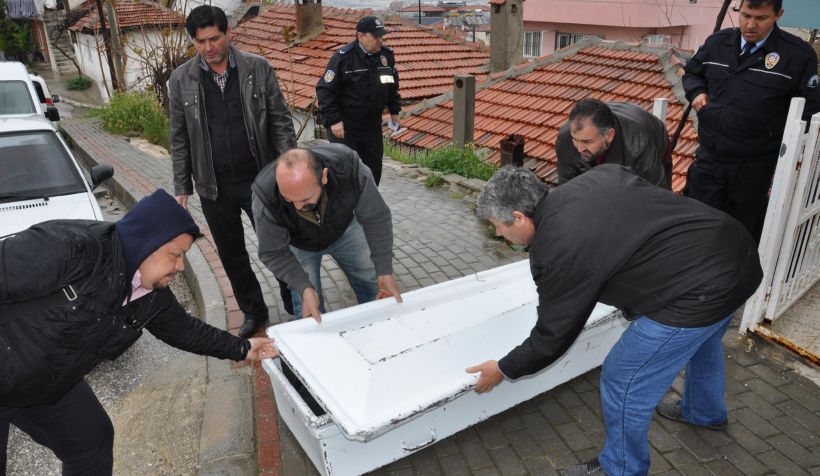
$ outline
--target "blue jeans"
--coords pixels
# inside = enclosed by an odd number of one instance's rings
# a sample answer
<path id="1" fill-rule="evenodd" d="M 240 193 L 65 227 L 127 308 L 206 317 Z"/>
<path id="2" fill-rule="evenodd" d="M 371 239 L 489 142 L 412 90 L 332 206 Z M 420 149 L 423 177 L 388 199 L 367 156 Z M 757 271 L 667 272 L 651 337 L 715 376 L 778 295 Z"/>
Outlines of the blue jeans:
<path id="1" fill-rule="evenodd" d="M 643 316 L 632 322 L 605 359 L 601 372 L 600 390 L 606 435 L 605 447 L 598 458 L 607 476 L 636 475 L 647 475 L 650 465 L 648 433 L 655 408 L 671 385 L 681 368 L 686 367 L 684 392 L 681 403 L 682 416 L 688 421 L 697 424 L 717 424 L 727 420 L 727 411 L 723 398 L 725 383 L 725 375 L 722 339 L 732 319 L 731 315 L 708 327 L 682 328 L 663 325 Z"/>
<path id="2" fill-rule="evenodd" d="M 322 293 L 320 272 L 322 257 L 328 253 L 335 260 L 346 276 L 357 298 L 359 304 L 372 301 L 377 297 L 378 289 L 376 272 L 370 257 L 370 252 L 363 229 L 355 217 L 342 236 L 326 249 L 319 251 L 306 251 L 290 246 L 291 250 L 302 267 L 308 275 L 309 279 L 319 296 L 321 312 L 325 312 L 324 301 Z M 302 307 L 301 296 L 292 291 L 294 314 L 296 318 L 302 317 Z"/>

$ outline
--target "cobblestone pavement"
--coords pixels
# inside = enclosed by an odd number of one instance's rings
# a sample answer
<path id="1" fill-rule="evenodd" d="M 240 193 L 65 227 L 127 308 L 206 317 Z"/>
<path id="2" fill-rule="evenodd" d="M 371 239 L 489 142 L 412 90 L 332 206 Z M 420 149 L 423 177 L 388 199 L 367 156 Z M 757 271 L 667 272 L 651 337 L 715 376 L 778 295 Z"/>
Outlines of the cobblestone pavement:
<path id="1" fill-rule="evenodd" d="M 727 431 L 702 430 L 656 418 L 651 427 L 652 474 L 746 474 L 820 475 L 820 398 L 818 369 L 756 336 L 739 336 L 736 322 L 725 337 L 727 370 L 727 401 L 730 411 Z M 558 468 L 594 457 L 601 448 L 604 436 L 598 393 L 599 370 L 595 370 L 374 472 L 386 475 L 474 474 L 479 475 L 557 474 Z M 474 216 L 470 201 L 451 191 L 426 188 L 413 171 L 387 160 L 381 190 L 393 212 L 397 277 L 405 291 L 483 270 L 527 257 L 488 237 L 485 228 Z M 252 379 L 255 410 L 258 474 L 317 474 L 314 468 L 276 413 L 269 380 L 257 365 Z M 71 120 L 65 125 L 70 135 L 82 136 L 97 156 L 106 158 L 116 167 L 116 181 L 148 187 L 161 186 L 170 189 L 170 166 L 167 160 L 152 159 L 125 146 L 128 142 L 102 134 L 92 120 Z M 324 265 L 323 284 L 330 310 L 353 304 L 354 298 L 339 269 L 329 261 Z M 235 329 L 242 319 L 208 239 L 197 242 L 219 281 L 227 305 L 227 328 Z M 273 322 L 288 319 L 277 299 L 276 280 L 259 262 L 254 263 L 265 290 Z M 247 235 L 250 254 L 256 253 L 256 238 L 248 225 Z M 192 213 L 203 224 L 197 200 L 193 200 Z M 681 391 L 680 377 L 672 388 Z"/>

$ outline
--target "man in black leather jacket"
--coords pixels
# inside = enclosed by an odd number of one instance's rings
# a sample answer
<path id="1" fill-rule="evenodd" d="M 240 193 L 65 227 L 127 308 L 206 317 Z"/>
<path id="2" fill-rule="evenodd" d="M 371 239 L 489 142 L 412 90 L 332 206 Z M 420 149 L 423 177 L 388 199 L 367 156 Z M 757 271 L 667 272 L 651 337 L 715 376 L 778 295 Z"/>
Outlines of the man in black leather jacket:
<path id="1" fill-rule="evenodd" d="M 243 339 L 208 325 L 185 311 L 168 288 L 171 279 L 184 269 L 183 256 L 201 232 L 190 216 L 167 192 L 160 190 L 138 202 L 118 223 L 77 220 L 59 220 L 42 223 L 0 241 L 0 473 L 5 471 L 9 424 L 13 424 L 50 449 L 63 463 L 63 475 L 111 475 L 113 466 L 113 424 L 83 377 L 100 362 L 117 358 L 147 330 L 171 346 L 197 354 L 235 360 L 257 360 L 277 355 L 269 338 Z"/>
<path id="2" fill-rule="evenodd" d="M 193 9 L 186 20 L 186 28 L 198 53 L 173 72 L 169 81 L 170 95 L 170 118 L 169 123 L 174 189 L 178 202 L 185 206 L 195 187 L 200 197 L 203 212 L 239 307 L 246 317 L 239 333 L 243 338 L 253 334 L 268 320 L 269 312 L 246 249 L 242 214 L 243 210 L 253 222 L 250 206 L 250 186 L 257 173 L 284 151 L 296 146 L 292 120 L 283 99 L 275 72 L 264 58 L 238 50 L 230 45 L 230 31 L 225 14 L 220 8 L 202 5 Z M 280 281 L 280 295 L 286 310 L 292 314 L 291 294 Z"/>
<path id="3" fill-rule="evenodd" d="M 629 166 L 635 173 L 649 182 L 667 189 L 671 189 L 672 167 L 668 133 L 662 121 L 638 106 L 630 103 L 617 102 L 605 103 L 592 97 L 578 102 L 570 112 L 568 121 L 561 126 L 556 142 L 558 184 L 563 183 L 602 163 L 611 163 Z"/>

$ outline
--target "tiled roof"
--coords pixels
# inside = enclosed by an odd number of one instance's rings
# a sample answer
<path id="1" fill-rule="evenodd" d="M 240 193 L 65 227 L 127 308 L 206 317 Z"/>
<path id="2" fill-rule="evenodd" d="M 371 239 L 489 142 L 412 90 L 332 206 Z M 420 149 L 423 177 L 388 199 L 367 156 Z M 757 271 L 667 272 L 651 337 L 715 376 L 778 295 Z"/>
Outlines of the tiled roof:
<path id="1" fill-rule="evenodd" d="M 241 49 L 265 56 L 277 72 L 287 102 L 298 109 L 307 110 L 314 100 L 316 83 L 324 72 L 331 55 L 338 49 L 353 40 L 357 21 L 373 11 L 323 7 L 323 32 L 317 37 L 293 46 L 288 50 L 283 33 L 284 29 L 295 26 L 295 7 L 291 5 L 273 5 L 264 8 L 257 17 L 243 23 L 234 30 L 232 43 Z M 452 89 L 453 74 L 473 74 L 480 78 L 486 77 L 490 50 L 478 46 L 455 42 L 417 25 L 388 20 L 384 23 L 390 32 L 385 38 L 385 44 L 393 49 L 400 77 L 400 93 L 403 101 L 415 101 L 440 95 Z"/>
<path id="2" fill-rule="evenodd" d="M 186 18 L 179 13 L 168 9 L 154 2 L 133 0 L 119 0 L 114 3 L 119 27 L 122 30 L 140 26 L 161 27 L 170 25 L 183 26 Z M 84 2 L 80 7 L 75 7 L 76 10 L 88 9 L 86 14 L 69 27 L 71 31 L 94 34 L 100 27 L 99 19 L 95 1 Z"/>
<path id="3" fill-rule="evenodd" d="M 489 160 L 498 165 L 500 161 L 499 141 L 512 134 L 522 135 L 525 140 L 525 159 L 539 177 L 550 183 L 557 183 L 555 143 L 559 127 L 564 123 L 575 102 L 586 97 L 594 97 L 604 101 L 623 101 L 635 103 L 651 111 L 654 98 L 665 98 L 669 100 L 666 125 L 671 135 L 676 129 L 686 103 L 675 94 L 681 92 L 677 75 L 680 51 L 675 50 L 633 46 L 593 39 L 563 50 L 556 54 L 504 73 L 495 74 L 492 79 L 476 84 L 474 141 L 477 146 L 489 149 Z M 404 131 L 390 138 L 399 145 L 426 149 L 442 147 L 452 142 L 453 105 L 451 92 L 446 95 L 426 101 L 407 111 L 410 115 L 400 120 Z M 673 154 L 673 189 L 680 192 L 684 186 L 687 168 L 693 159 L 697 141 L 696 130 L 688 119 Z"/>

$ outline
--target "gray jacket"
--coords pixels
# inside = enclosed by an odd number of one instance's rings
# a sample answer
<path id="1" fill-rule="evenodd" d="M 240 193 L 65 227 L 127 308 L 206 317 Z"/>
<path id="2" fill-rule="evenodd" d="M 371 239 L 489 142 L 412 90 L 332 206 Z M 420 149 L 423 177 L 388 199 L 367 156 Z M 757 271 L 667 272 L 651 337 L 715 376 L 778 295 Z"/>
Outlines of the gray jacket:
<path id="1" fill-rule="evenodd" d="M 280 195 L 272 165 L 260 172 L 252 187 L 252 207 L 258 239 L 258 254 L 261 260 L 274 275 L 288 284 L 289 289 L 301 296 L 305 288 L 312 287 L 307 274 L 297 260 L 290 247 L 306 250 L 315 251 L 327 248 L 341 236 L 354 218 L 362 226 L 369 251 L 377 276 L 392 274 L 393 242 L 392 218 L 390 210 L 377 189 L 370 169 L 364 165 L 353 150 L 342 144 L 321 144 L 310 148 L 328 172 L 328 182 L 324 187 L 327 197 L 327 215 L 320 225 L 313 224 L 297 214 L 292 203 L 286 202 Z"/>
<path id="2" fill-rule="evenodd" d="M 170 111 L 169 130 L 175 195 L 192 195 L 195 184 L 197 193 L 204 198 L 215 200 L 218 194 L 211 152 L 204 98 L 204 90 L 200 81 L 202 72 L 200 61 L 201 55 L 197 55 L 174 70 L 169 81 Z M 283 151 L 297 146 L 292 120 L 284 101 L 275 72 L 264 58 L 229 46 L 240 80 L 240 94 L 243 106 L 244 126 L 247 132 L 250 149 L 259 171 L 277 158 Z"/>
<path id="3" fill-rule="evenodd" d="M 607 103 L 616 118 L 616 135 L 606 157 L 606 163 L 626 165 L 633 169 L 638 176 L 653 184 L 671 190 L 672 170 L 671 156 L 668 149 L 670 143 L 665 124 L 649 112 L 634 104 L 619 102 Z M 560 128 L 556 143 L 558 183 L 563 183 L 591 169 L 593 165 L 584 161 L 573 144 L 568 120 Z"/>

